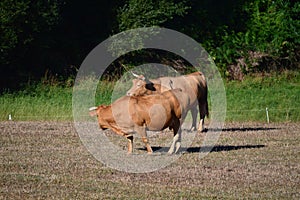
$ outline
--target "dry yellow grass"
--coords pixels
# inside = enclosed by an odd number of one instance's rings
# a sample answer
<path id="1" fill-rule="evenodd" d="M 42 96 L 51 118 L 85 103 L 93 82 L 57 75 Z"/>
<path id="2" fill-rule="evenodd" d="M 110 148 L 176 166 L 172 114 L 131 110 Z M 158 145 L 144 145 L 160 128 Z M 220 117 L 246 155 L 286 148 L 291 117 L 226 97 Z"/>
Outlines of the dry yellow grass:
<path id="1" fill-rule="evenodd" d="M 211 199 L 215 198 L 226 199 L 246 198 L 269 199 L 300 199 L 300 124 L 291 123 L 281 124 L 273 124 L 249 123 L 245 124 L 235 123 L 227 124 L 222 133 L 215 148 L 204 159 L 199 159 L 198 151 L 204 134 L 199 132 L 192 145 L 176 162 L 165 168 L 151 173 L 139 174 L 133 174 L 117 171 L 109 168 L 93 158 L 82 144 L 71 123 L 53 122 L 0 122 L 0 152 L 1 156 L 0 175 L 0 199 L 196 199 L 205 198 Z M 142 151 L 138 142 L 135 151 Z M 161 146 L 154 141 L 152 146 Z"/>

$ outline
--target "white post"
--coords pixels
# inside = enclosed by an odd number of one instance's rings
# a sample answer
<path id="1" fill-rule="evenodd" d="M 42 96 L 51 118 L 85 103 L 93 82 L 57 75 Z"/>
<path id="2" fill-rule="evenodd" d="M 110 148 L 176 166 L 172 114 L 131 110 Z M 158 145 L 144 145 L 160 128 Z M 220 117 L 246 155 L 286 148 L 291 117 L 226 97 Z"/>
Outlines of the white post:
<path id="1" fill-rule="evenodd" d="M 268 108 L 266 106 L 266 111 L 267 123 L 269 123 L 269 117 Z"/>
<path id="2" fill-rule="evenodd" d="M 12 119 L 12 118 L 11 114 L 9 114 L 8 119 L 10 122 Z"/>

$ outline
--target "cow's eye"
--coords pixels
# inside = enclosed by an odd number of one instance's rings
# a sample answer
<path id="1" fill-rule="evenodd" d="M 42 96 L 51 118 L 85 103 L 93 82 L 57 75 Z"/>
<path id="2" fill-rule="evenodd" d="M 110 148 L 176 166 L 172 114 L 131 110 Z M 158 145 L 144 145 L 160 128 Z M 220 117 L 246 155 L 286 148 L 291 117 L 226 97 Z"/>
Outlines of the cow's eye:
<path id="1" fill-rule="evenodd" d="M 137 85 L 139 88 L 141 84 L 137 84 Z"/>

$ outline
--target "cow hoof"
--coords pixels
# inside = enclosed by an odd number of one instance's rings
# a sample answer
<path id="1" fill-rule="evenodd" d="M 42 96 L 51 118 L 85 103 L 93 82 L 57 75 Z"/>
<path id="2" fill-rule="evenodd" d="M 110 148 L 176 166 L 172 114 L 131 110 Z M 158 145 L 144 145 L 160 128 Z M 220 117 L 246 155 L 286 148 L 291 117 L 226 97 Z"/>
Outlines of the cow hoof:
<path id="1" fill-rule="evenodd" d="M 198 132 L 204 132 L 205 130 L 205 128 L 201 127 L 199 127 L 198 130 Z"/>
<path id="2" fill-rule="evenodd" d="M 196 126 L 195 128 L 194 126 L 190 128 L 190 132 L 196 131 Z"/>
<path id="3" fill-rule="evenodd" d="M 176 148 L 175 153 L 177 153 L 181 146 L 180 142 L 179 142 L 177 143 L 176 144 Z"/>
<path id="4" fill-rule="evenodd" d="M 168 152 L 169 155 L 172 155 L 173 154 L 173 150 L 170 149 Z"/>

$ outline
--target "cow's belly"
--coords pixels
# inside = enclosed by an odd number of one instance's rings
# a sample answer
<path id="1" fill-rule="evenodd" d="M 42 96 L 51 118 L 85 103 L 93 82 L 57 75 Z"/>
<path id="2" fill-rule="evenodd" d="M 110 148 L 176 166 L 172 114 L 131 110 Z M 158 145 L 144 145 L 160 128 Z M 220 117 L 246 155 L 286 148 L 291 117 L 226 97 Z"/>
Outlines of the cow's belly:
<path id="1" fill-rule="evenodd" d="M 170 120 L 171 116 L 170 118 L 171 113 L 167 112 L 165 108 L 162 105 L 158 104 L 154 104 L 149 110 L 149 118 L 146 123 L 147 129 L 153 131 L 157 131 L 165 129 L 167 127 L 168 127 Z"/>

